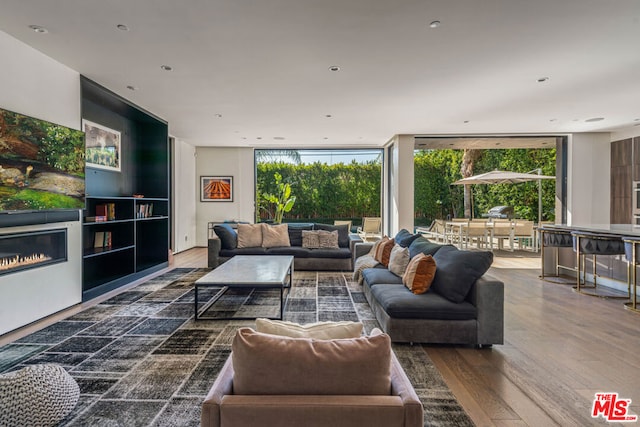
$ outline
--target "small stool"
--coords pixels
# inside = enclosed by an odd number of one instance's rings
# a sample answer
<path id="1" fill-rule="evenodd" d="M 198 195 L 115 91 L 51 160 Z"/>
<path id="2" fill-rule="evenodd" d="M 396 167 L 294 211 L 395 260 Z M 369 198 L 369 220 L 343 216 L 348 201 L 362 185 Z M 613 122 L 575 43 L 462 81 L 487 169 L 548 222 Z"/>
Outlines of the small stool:
<path id="1" fill-rule="evenodd" d="M 617 235 L 579 231 L 572 231 L 573 242 L 573 248 L 576 253 L 577 277 L 576 285 L 574 288 L 575 291 L 584 295 L 606 298 L 627 299 L 630 297 L 630 285 L 628 291 L 628 296 L 623 296 L 603 295 L 597 293 L 597 273 L 596 268 L 598 255 L 625 255 L 625 246 L 621 237 Z M 585 256 L 589 254 L 593 255 L 593 267 L 592 272 L 594 281 L 593 286 L 582 286 L 581 279 L 581 272 L 584 276 L 584 281 L 586 285 L 586 275 Z M 582 289 L 586 288 L 593 289 L 593 292 L 587 292 Z M 581 270 L 581 260 L 583 268 Z M 629 277 L 626 282 L 629 283 Z"/>
<path id="2" fill-rule="evenodd" d="M 557 281 L 551 281 L 545 278 L 550 277 L 560 278 L 559 270 L 564 269 L 572 271 L 577 271 L 577 268 L 560 265 L 559 260 L 559 248 L 566 247 L 573 247 L 573 239 L 570 231 L 567 230 L 539 228 L 540 235 L 541 265 L 541 279 L 554 283 L 563 284 L 573 284 L 572 281 L 561 282 Z M 551 247 L 556 248 L 555 253 L 555 276 L 550 276 L 545 274 L 545 269 L 544 265 L 545 261 L 545 247 Z"/>
<path id="3" fill-rule="evenodd" d="M 631 301 L 626 303 L 625 304 L 625 308 L 640 314 L 640 308 L 637 302 L 637 267 L 640 262 L 640 251 L 638 251 L 638 245 L 640 245 L 640 237 L 623 237 L 623 241 L 625 245 L 625 258 L 629 264 L 629 268 L 632 270 L 628 275 L 629 280 L 628 281 Z"/>

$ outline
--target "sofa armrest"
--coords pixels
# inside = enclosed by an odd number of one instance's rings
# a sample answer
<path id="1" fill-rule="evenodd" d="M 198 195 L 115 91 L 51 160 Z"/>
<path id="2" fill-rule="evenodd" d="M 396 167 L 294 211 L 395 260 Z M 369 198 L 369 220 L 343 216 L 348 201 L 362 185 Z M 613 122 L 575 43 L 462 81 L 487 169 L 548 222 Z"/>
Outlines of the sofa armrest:
<path id="1" fill-rule="evenodd" d="M 213 238 L 208 238 L 208 268 L 216 268 L 219 264 L 219 254 L 221 247 L 221 240 L 217 237 Z"/>
<path id="2" fill-rule="evenodd" d="M 486 275 L 478 279 L 473 286 L 467 299 L 477 308 L 477 320 L 478 324 L 477 341 L 479 345 L 503 344 L 504 340 L 504 283 L 498 280 L 488 278 Z"/>
<path id="3" fill-rule="evenodd" d="M 355 234 L 349 234 L 349 248 L 352 254 L 354 253 L 356 244 L 361 243 L 363 242 L 362 238 L 359 235 Z"/>
<path id="4" fill-rule="evenodd" d="M 374 244 L 375 243 L 359 241 L 355 244 L 353 249 L 352 252 L 352 264 L 355 269 L 355 261 L 360 257 L 369 253 Z"/>
<path id="5" fill-rule="evenodd" d="M 213 385 L 209 391 L 202 405 L 201 418 L 201 427 L 221 427 L 221 423 L 220 406 L 225 395 L 231 395 L 233 392 L 233 376 L 234 372 L 232 362 L 232 358 L 228 357 Z"/>
<path id="6" fill-rule="evenodd" d="M 422 427 L 424 423 L 423 407 L 410 381 L 401 366 L 395 354 L 392 351 L 391 374 L 392 395 L 399 396 L 403 403 L 404 411 L 405 427 Z"/>

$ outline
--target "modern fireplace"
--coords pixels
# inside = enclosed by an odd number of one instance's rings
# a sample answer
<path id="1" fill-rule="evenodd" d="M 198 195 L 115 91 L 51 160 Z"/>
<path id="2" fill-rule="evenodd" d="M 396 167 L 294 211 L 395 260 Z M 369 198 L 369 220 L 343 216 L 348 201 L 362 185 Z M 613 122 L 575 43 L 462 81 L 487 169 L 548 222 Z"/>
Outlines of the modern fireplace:
<path id="1" fill-rule="evenodd" d="M 0 234 L 0 275 L 8 274 L 28 269 L 35 268 L 67 261 L 67 229 L 53 229 L 55 230 L 38 231 L 9 234 Z"/>

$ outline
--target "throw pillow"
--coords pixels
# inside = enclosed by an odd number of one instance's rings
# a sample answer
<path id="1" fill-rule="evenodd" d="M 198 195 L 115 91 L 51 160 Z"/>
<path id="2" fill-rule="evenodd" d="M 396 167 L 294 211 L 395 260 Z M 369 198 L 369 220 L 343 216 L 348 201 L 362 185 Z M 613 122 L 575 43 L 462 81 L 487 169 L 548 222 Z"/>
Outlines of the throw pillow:
<path id="1" fill-rule="evenodd" d="M 287 247 L 291 246 L 289 241 L 288 226 L 287 224 L 275 225 L 271 225 L 262 223 L 262 247 L 268 248 L 275 247 Z"/>
<path id="2" fill-rule="evenodd" d="M 409 232 L 409 231 L 405 229 L 401 229 L 396 235 L 393 239 L 397 242 L 396 243 L 403 247 L 409 247 L 410 244 L 415 240 L 420 237 L 421 237 L 420 234 L 413 234 Z"/>
<path id="3" fill-rule="evenodd" d="M 302 325 L 292 322 L 258 318 L 256 321 L 256 331 L 269 334 L 297 338 L 330 339 L 336 339 L 357 338 L 362 335 L 363 328 L 363 324 L 359 322 L 344 321 L 334 322 L 319 322 Z"/>
<path id="4" fill-rule="evenodd" d="M 431 255 L 425 255 L 421 253 L 411 259 L 403 276 L 403 283 L 413 294 L 421 294 L 427 292 L 432 284 L 436 273 L 436 263 Z"/>
<path id="5" fill-rule="evenodd" d="M 349 246 L 350 239 L 349 238 L 349 234 L 350 232 L 348 224 L 340 225 L 316 224 L 314 224 L 314 230 L 334 231 L 338 231 L 338 241 L 339 247 L 345 248 Z"/>
<path id="6" fill-rule="evenodd" d="M 377 250 L 375 259 L 384 266 L 388 267 L 389 260 L 391 252 L 395 244 L 394 239 L 388 239 L 380 244 Z"/>
<path id="7" fill-rule="evenodd" d="M 312 231 L 302 230 L 302 247 L 304 248 L 315 249 L 320 247 L 319 237 L 319 233 L 316 231 Z"/>
<path id="8" fill-rule="evenodd" d="M 313 224 L 309 223 L 288 223 L 288 229 L 290 244 L 292 246 L 296 246 L 301 247 L 303 243 L 302 242 L 302 231 L 305 230 L 309 230 L 309 231 L 313 229 Z"/>
<path id="9" fill-rule="evenodd" d="M 380 246 L 384 243 L 389 240 L 389 236 L 383 236 L 380 240 L 375 243 L 372 249 L 374 251 L 373 255 L 376 259 L 381 257 L 383 248 Z"/>
<path id="10" fill-rule="evenodd" d="M 339 245 L 338 240 L 339 240 L 338 231 L 336 230 L 330 232 L 322 230 L 318 230 L 319 243 L 319 247 L 325 249 L 338 249 Z"/>
<path id="11" fill-rule="evenodd" d="M 408 248 L 400 246 L 398 243 L 392 249 L 389 260 L 388 267 L 389 271 L 399 276 L 403 276 L 408 265 L 410 260 Z"/>
<path id="12" fill-rule="evenodd" d="M 445 245 L 434 243 L 430 241 L 422 236 L 420 236 L 409 245 L 410 257 L 412 258 L 416 256 L 417 254 L 422 253 L 426 255 L 432 255 L 434 254 Z"/>
<path id="13" fill-rule="evenodd" d="M 391 342 L 388 334 L 348 339 L 318 340 L 307 338 L 292 338 L 260 333 L 250 328 L 240 328 L 235 335 L 232 345 L 232 362 L 234 370 L 233 393 L 239 395 L 388 395 L 390 391 Z"/>
<path id="14" fill-rule="evenodd" d="M 237 234 L 235 230 L 228 224 L 219 224 L 214 226 L 214 231 L 216 235 L 217 235 L 221 242 L 221 249 L 227 249 L 229 250 L 236 249 L 237 245 Z"/>
<path id="15" fill-rule="evenodd" d="M 245 248 L 262 247 L 262 224 L 238 224 L 237 234 L 238 236 L 238 241 L 237 248 Z"/>
<path id="16" fill-rule="evenodd" d="M 449 300 L 458 303 L 464 301 L 474 282 L 484 274 L 491 266 L 493 259 L 493 253 L 486 251 L 466 251 L 458 250 L 452 246 L 444 246 L 434 254 L 434 258 L 438 266 L 437 272 L 432 285 L 433 290 Z"/>

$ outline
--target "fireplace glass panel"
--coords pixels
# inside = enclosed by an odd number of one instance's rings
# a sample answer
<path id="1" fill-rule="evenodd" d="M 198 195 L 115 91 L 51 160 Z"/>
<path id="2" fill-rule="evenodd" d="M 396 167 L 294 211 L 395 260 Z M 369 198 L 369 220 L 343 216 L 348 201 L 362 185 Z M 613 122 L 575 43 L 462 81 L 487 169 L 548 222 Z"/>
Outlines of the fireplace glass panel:
<path id="1" fill-rule="evenodd" d="M 9 234 L 0 235 L 0 275 L 2 275 L 67 261 L 67 229 L 59 229 L 57 230 L 51 230 Z"/>

